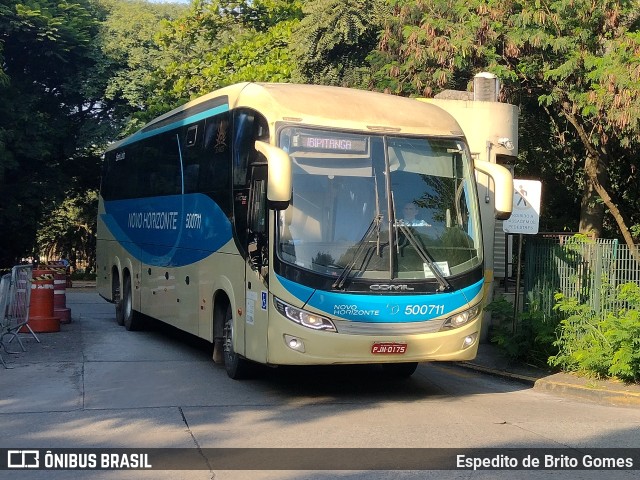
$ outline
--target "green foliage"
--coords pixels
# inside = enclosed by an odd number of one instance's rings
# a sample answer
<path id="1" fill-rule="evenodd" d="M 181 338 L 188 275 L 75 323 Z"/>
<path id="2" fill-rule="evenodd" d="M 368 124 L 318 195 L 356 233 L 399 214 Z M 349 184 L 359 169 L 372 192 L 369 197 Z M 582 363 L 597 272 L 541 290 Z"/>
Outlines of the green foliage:
<path id="1" fill-rule="evenodd" d="M 417 2 L 404 0 L 395 3 L 393 16 L 387 17 L 377 50 L 370 55 L 375 89 L 408 96 L 431 96 L 443 89 L 466 90 L 473 75 L 483 70 L 493 72 L 502 80 L 504 98 L 522 106 L 524 125 L 538 127 L 523 129 L 521 145 L 526 148 L 526 173 L 540 175 L 541 169 L 552 185 L 562 186 L 577 208 L 576 186 L 584 190 L 584 205 L 596 203 L 598 194 L 612 213 L 604 222 L 631 242 L 625 220 L 632 224 L 640 222 L 637 204 L 640 199 L 634 157 L 640 142 L 640 27 L 638 0 L 593 2 L 589 0 L 554 0 L 546 2 L 514 0 L 428 0 Z M 584 172 L 588 157 L 597 167 L 600 191 L 584 188 L 595 183 L 593 174 L 585 179 Z"/>
<path id="2" fill-rule="evenodd" d="M 98 30 L 97 11 L 89 0 L 66 1 L 34 0 L 20 3 L 3 0 L 0 5 L 0 43 L 2 47 L 2 80 L 0 88 L 0 195 L 3 199 L 0 208 L 0 231 L 12 234 L 0 236 L 0 265 L 8 266 L 33 253 L 38 223 L 46 206 L 59 200 L 69 188 L 84 188 L 88 183 L 95 187 L 98 180 L 95 168 L 99 160 L 95 148 L 106 131 L 104 121 L 108 114 L 103 103 L 94 96 L 100 77 L 94 75 L 97 59 L 94 40 Z"/>
<path id="3" fill-rule="evenodd" d="M 72 281 L 78 280 L 76 281 L 95 281 L 97 276 L 95 272 L 92 272 L 90 268 L 80 268 L 72 271 L 70 275 Z"/>
<path id="4" fill-rule="evenodd" d="M 451 2 L 433 0 L 422 2 L 405 1 L 396 2 L 392 16 L 387 17 L 380 39 L 378 51 L 372 54 L 370 59 L 374 67 L 374 79 L 376 88 L 397 94 L 414 96 L 418 95 L 430 97 L 439 90 L 446 88 L 465 90 L 474 73 L 484 69 L 492 71 L 492 67 L 502 64 L 501 57 L 508 25 L 504 22 L 509 18 L 512 2 L 492 0 L 458 0 Z"/>
<path id="5" fill-rule="evenodd" d="M 155 39 L 164 21 L 178 18 L 187 11 L 187 6 L 173 3 L 152 3 L 142 0 L 96 0 L 102 9 L 99 33 L 96 39 L 97 61 L 94 86 L 102 104 L 107 106 L 110 114 L 109 123 L 111 130 L 106 138 L 109 142 L 134 132 L 155 115 L 149 112 L 151 100 L 155 98 L 156 80 L 156 73 L 167 61 Z M 169 105 L 159 114 L 167 111 L 173 105 Z"/>
<path id="6" fill-rule="evenodd" d="M 302 14 L 300 1 L 268 0 L 244 1 L 237 2 L 222 0 L 200 0 L 193 2 L 188 13 L 173 21 L 165 22 L 156 39 L 160 47 L 164 63 L 156 72 L 154 96 L 147 100 L 149 117 L 216 89 L 243 81 L 290 81 L 294 65 L 289 48 L 292 31 Z"/>
<path id="7" fill-rule="evenodd" d="M 560 351 L 549 359 L 550 364 L 559 366 L 566 370 L 581 372 L 599 377 L 617 377 L 623 380 L 636 382 L 640 380 L 640 287 L 632 282 L 620 286 L 612 303 L 622 305 L 617 311 L 600 316 L 587 305 L 582 304 L 576 299 L 557 294 L 556 299 L 556 309 L 567 317 L 561 321 L 558 340 L 554 343 Z"/>
<path id="8" fill-rule="evenodd" d="M 370 69 L 366 58 L 377 44 L 377 36 L 387 13 L 387 2 L 383 0 L 318 0 L 306 3 L 303 9 L 304 17 L 294 31 L 291 48 L 297 69 L 294 80 L 306 83 L 325 84 L 366 88 L 370 82 Z"/>
<path id="9" fill-rule="evenodd" d="M 548 367 L 548 358 L 558 352 L 554 344 L 558 322 L 548 317 L 532 304 L 528 311 L 517 313 L 514 332 L 514 305 L 502 297 L 498 297 L 485 308 L 492 313 L 492 321 L 498 322 L 498 326 L 493 330 L 491 341 L 497 345 L 508 358 L 540 367 Z"/>
<path id="10" fill-rule="evenodd" d="M 619 206 L 629 223 L 640 225 L 640 177 L 635 153 L 640 143 L 640 11 L 637 0 L 552 0 L 547 2 L 515 0 L 367 0 L 363 2 L 327 0 L 194 0 L 188 5 L 154 3 L 141 0 L 0 0 L 0 165 L 0 231 L 13 233 L 0 239 L 0 266 L 34 251 L 42 217 L 80 192 L 97 189 L 100 154 L 107 142 L 136 129 L 150 119 L 197 96 L 229 84 L 244 81 L 297 81 L 367 88 L 410 96 L 430 96 L 447 87 L 466 91 L 474 74 L 485 69 L 498 75 L 503 85 L 503 99 L 520 106 L 520 153 L 515 173 L 541 177 L 548 192 L 541 224 L 546 230 L 576 229 L 581 200 L 578 190 L 585 188 L 584 161 L 589 154 L 608 175 L 606 187 L 613 197 L 607 207 Z M 604 220 L 613 232 L 613 215 Z M 587 198 L 587 203 L 603 202 L 598 198 Z M 631 232 L 640 238 L 640 227 Z"/>
<path id="11" fill-rule="evenodd" d="M 100 0 L 108 11 L 101 25 L 99 41 L 105 65 L 105 70 L 108 80 L 104 94 L 107 99 L 119 99 L 135 112 L 145 108 L 154 84 L 153 73 L 163 65 L 164 60 L 160 47 L 155 40 L 162 22 L 177 19 L 187 10 L 186 6 L 175 4 L 150 3 L 142 0 L 133 1 L 109 0 Z"/>
<path id="12" fill-rule="evenodd" d="M 67 258 L 73 267 L 79 263 L 88 264 L 89 271 L 93 267 L 95 256 L 95 243 L 98 193 L 95 189 L 80 193 L 69 192 L 66 197 L 61 203 L 46 211 L 38 230 L 37 239 L 38 253 L 49 258 Z"/>

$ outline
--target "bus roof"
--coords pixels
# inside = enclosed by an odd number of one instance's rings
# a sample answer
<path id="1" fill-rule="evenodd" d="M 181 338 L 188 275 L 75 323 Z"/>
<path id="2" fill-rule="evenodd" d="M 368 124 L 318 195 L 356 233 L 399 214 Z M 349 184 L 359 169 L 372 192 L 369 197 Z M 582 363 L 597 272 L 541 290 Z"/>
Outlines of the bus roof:
<path id="1" fill-rule="evenodd" d="M 457 121 L 440 107 L 408 98 L 376 92 L 332 86 L 279 83 L 258 83 L 247 82 L 236 84 L 217 90 L 187 103 L 153 120 L 133 135 L 110 146 L 109 151 L 124 143 L 129 143 L 142 132 L 152 130 L 155 124 L 161 124 L 172 118 L 189 119 L 189 110 L 201 110 L 203 105 L 215 103 L 216 99 L 227 100 L 229 109 L 241 107 L 253 108 L 265 116 L 271 126 L 280 121 L 358 131 L 399 133 L 417 135 L 452 136 L 460 137 L 464 134 Z"/>

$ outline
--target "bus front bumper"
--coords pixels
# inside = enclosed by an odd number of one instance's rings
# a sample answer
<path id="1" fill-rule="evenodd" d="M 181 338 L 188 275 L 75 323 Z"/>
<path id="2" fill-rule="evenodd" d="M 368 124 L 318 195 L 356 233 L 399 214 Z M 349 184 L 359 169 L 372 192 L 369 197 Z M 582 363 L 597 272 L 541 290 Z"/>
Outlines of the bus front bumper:
<path id="1" fill-rule="evenodd" d="M 268 345 L 268 363 L 274 365 L 315 365 L 388 363 L 471 360 L 476 357 L 480 334 L 481 316 L 459 328 L 432 333 L 368 335 L 348 334 L 313 330 L 283 319 L 270 325 Z"/>

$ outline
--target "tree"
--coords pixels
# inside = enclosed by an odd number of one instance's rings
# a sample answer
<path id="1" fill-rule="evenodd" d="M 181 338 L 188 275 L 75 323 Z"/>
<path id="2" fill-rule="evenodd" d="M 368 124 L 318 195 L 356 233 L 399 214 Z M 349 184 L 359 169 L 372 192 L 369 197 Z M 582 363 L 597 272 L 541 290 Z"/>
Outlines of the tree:
<path id="1" fill-rule="evenodd" d="M 47 210 L 39 226 L 37 237 L 38 251 L 49 258 L 67 258 L 75 269 L 79 263 L 86 265 L 87 272 L 93 271 L 95 264 L 96 232 L 96 218 L 98 194 L 96 190 L 90 190 L 80 193 L 71 191 L 61 203 Z"/>
<path id="2" fill-rule="evenodd" d="M 314 0 L 306 3 L 303 9 L 304 17 L 293 33 L 292 51 L 297 69 L 294 80 L 311 83 L 366 88 L 370 81 L 370 69 L 366 58 L 376 45 L 378 33 L 388 12 L 386 0 Z"/>
<path id="3" fill-rule="evenodd" d="M 186 15 L 167 24 L 157 39 L 168 61 L 159 71 L 154 105 L 151 106 L 155 112 L 166 111 L 168 106 L 176 106 L 213 90 L 242 81 L 290 81 L 293 61 L 289 52 L 289 45 L 292 28 L 299 20 L 301 10 L 300 1 L 270 0 L 236 1 L 220 0 L 195 0 Z"/>
<path id="4" fill-rule="evenodd" d="M 79 151 L 84 159 L 90 143 L 84 135 L 89 130 L 97 112 L 96 103 L 85 95 L 90 91 L 91 77 L 87 74 L 95 63 L 92 41 L 97 33 L 96 12 L 88 1 L 81 0 L 71 3 L 66 1 L 34 0 L 23 3 L 1 0 L 0 42 L 2 46 L 3 64 L 2 82 L 0 86 L 0 116 L 3 120 L 0 137 L 0 195 L 3 199 L 0 214 L 0 264 L 6 266 L 13 264 L 23 256 L 32 254 L 35 246 L 35 233 L 41 213 L 46 205 L 56 201 L 76 178 L 80 183 L 92 166 L 77 162 Z"/>
<path id="5" fill-rule="evenodd" d="M 101 72 L 106 79 L 106 83 L 101 94 L 114 110 L 112 120 L 120 135 L 124 136 L 140 128 L 146 119 L 153 117 L 155 112 L 149 113 L 149 99 L 153 98 L 156 87 L 156 73 L 164 67 L 168 61 L 157 41 L 158 36 L 165 22 L 170 22 L 184 15 L 188 10 L 187 5 L 167 3 L 152 3 L 142 0 L 99 0 L 105 9 L 105 14 L 102 20 L 98 40 L 100 51 Z"/>
<path id="6" fill-rule="evenodd" d="M 631 168 L 632 151 L 638 148 L 640 128 L 640 12 L 638 0 L 593 2 L 585 0 L 516 1 L 512 0 L 423 0 L 418 2 L 402 1 L 396 5 L 396 16 L 390 18 L 380 39 L 378 51 L 369 58 L 377 69 L 375 78 L 378 87 L 400 94 L 431 96 L 438 89 L 464 86 L 473 73 L 486 69 L 496 74 L 504 81 L 507 98 L 534 97 L 546 115 L 559 150 L 571 150 L 563 161 L 582 159 L 583 183 L 583 208 L 581 214 L 581 229 L 602 233 L 602 210 L 598 211 L 598 205 L 603 203 L 611 214 L 622 236 L 630 246 L 633 242 L 625 216 L 637 222 L 637 197 L 629 198 L 620 187 Z"/>

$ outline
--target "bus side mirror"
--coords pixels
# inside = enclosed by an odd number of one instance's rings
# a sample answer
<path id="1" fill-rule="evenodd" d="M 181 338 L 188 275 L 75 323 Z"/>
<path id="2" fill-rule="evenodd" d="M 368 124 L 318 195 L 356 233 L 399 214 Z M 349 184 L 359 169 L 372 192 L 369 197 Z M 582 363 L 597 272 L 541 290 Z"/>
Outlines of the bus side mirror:
<path id="1" fill-rule="evenodd" d="M 493 178 L 495 186 L 495 217 L 499 220 L 507 220 L 511 215 L 513 207 L 513 179 L 509 170 L 499 165 L 485 161 L 475 160 L 474 165 L 477 170 Z"/>
<path id="2" fill-rule="evenodd" d="M 291 201 L 292 193 L 292 169 L 291 160 L 289 156 L 286 152 L 279 148 L 262 141 L 255 141 L 255 149 L 266 157 L 268 164 L 268 172 L 267 197 L 270 207 L 279 210 L 283 210 L 287 208 Z"/>

